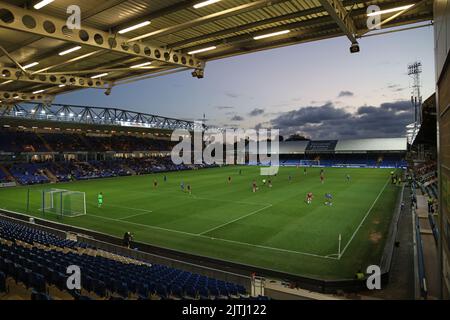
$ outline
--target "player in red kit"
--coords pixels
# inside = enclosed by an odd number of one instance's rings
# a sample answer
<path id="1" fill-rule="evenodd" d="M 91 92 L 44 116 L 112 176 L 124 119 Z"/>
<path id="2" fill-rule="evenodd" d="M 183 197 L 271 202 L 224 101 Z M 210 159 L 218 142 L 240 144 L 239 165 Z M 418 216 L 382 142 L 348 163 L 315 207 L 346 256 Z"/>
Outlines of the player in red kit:
<path id="1" fill-rule="evenodd" d="M 313 193 L 312 192 L 308 192 L 307 195 L 306 200 L 307 204 L 311 204 L 312 202 L 313 197 Z"/>

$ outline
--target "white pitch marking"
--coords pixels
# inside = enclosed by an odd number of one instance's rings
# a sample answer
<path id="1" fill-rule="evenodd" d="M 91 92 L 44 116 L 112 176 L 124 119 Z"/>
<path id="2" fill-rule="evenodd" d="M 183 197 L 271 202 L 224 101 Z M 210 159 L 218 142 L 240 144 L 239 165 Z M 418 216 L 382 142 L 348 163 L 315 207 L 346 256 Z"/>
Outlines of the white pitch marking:
<path id="1" fill-rule="evenodd" d="M 124 220 L 138 216 L 145 215 L 151 213 L 151 210 L 150 212 L 146 212 L 138 214 L 132 215 L 131 215 L 124 217 L 118 218 L 118 220 Z"/>
<path id="2" fill-rule="evenodd" d="M 273 206 L 270 204 L 266 206 L 257 210 L 255 210 L 243 216 L 237 218 L 230 221 L 217 226 L 202 232 L 197 235 L 203 235 L 209 232 L 213 231 L 230 224 L 245 218 L 255 214 Z"/>
<path id="3" fill-rule="evenodd" d="M 373 208 L 381 195 L 385 189 L 389 182 L 390 178 L 389 177 L 384 186 L 381 190 L 372 204 L 365 215 L 356 229 L 350 238 L 346 245 L 343 249 L 340 255 L 339 260 L 341 256 L 342 257 L 346 250 L 349 245 L 361 227 Z"/>
<path id="4" fill-rule="evenodd" d="M 314 254 L 291 250 L 272 247 L 253 244 L 231 240 L 220 238 L 215 238 L 208 236 L 181 231 L 175 230 L 154 226 L 137 223 L 100 216 L 94 215 L 89 215 L 87 216 L 113 221 L 135 225 L 147 228 L 160 230 L 187 235 L 194 237 L 198 237 L 207 239 L 211 240 L 215 240 L 237 244 L 247 246 L 264 249 L 282 252 L 286 252 L 290 253 L 303 255 L 326 259 L 337 260 L 339 259 L 331 257 L 318 255 Z"/>
<path id="5" fill-rule="evenodd" d="M 142 211 L 148 213 L 154 212 L 151 210 L 143 209 L 131 207 L 117 205 L 109 204 L 105 206 L 109 207 L 107 206 L 109 206 L 125 209 L 136 211 Z M 91 203 L 92 206 L 98 206 L 94 203 Z"/>

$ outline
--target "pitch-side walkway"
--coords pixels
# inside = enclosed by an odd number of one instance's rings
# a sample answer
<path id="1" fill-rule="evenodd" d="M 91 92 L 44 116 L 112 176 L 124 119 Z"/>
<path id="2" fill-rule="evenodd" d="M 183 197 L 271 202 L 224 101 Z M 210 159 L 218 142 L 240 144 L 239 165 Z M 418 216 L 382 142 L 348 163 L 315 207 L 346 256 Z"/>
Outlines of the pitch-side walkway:
<path id="1" fill-rule="evenodd" d="M 411 300 L 415 298 L 414 267 L 414 250 L 413 231 L 411 207 L 409 188 L 406 185 L 403 196 L 404 208 L 399 216 L 397 234 L 395 240 L 397 244 L 394 248 L 388 285 L 380 290 L 361 292 L 361 299 L 378 299 Z"/>
<path id="2" fill-rule="evenodd" d="M 440 296 L 440 292 L 439 261 L 438 250 L 436 242 L 432 232 L 428 216 L 427 196 L 422 195 L 421 191 L 417 190 L 417 213 L 419 218 L 420 230 L 422 240 L 424 256 L 425 271 L 428 295 L 427 296 L 428 299 L 438 299 Z"/>

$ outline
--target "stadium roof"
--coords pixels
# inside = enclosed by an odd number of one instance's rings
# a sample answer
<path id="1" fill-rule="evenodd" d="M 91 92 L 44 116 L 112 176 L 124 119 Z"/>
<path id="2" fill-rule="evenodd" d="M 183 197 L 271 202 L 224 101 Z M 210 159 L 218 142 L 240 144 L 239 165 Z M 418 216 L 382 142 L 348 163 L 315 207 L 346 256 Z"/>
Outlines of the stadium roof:
<path id="1" fill-rule="evenodd" d="M 19 104 L 15 104 L 9 108 L 0 109 L 0 124 L 24 126 L 54 126 L 68 128 L 72 127 L 89 128 L 99 128 L 115 130 L 144 131 L 159 131 L 179 129 L 183 129 L 191 131 L 195 129 L 204 129 L 203 123 L 183 120 L 138 112 L 116 108 L 86 106 L 59 104 L 49 104 L 29 102 Z"/>
<path id="2" fill-rule="evenodd" d="M 403 152 L 407 151 L 407 141 L 405 137 L 400 138 L 373 138 L 361 139 L 339 140 L 318 140 L 296 141 L 283 141 L 279 142 L 279 151 L 272 150 L 272 144 L 268 141 L 267 148 L 271 153 L 276 154 L 276 153 L 285 155 L 292 154 L 303 154 L 308 153 L 312 154 L 325 153 L 355 153 L 378 152 Z M 252 154 L 258 154 L 258 146 L 250 144 L 247 147 L 248 152 Z"/>
<path id="3" fill-rule="evenodd" d="M 280 154 L 304 154 L 307 147 L 310 141 L 306 140 L 304 141 L 284 141 L 279 143 Z"/>
<path id="4" fill-rule="evenodd" d="M 9 0 L 0 2 L 0 61 L 4 81 L 0 85 L 0 100 L 4 103 L 14 101 L 49 101 L 57 94 L 82 88 L 103 88 L 108 94 L 114 85 L 185 70 L 195 71 L 193 76 L 202 77 L 205 63 L 210 60 L 282 46 L 346 35 L 350 43 L 356 43 L 361 36 L 369 35 L 367 28 L 367 5 L 377 5 L 383 10 L 414 4 L 402 10 L 382 15 L 381 24 L 385 28 L 415 23 L 432 19 L 432 0 L 376 0 L 372 1 L 354 0 L 254 0 L 221 0 L 196 8 L 206 0 L 156 0 L 152 1 L 140 0 L 56 0 L 36 10 L 40 0 L 27 1 Z M 70 14 L 66 12 L 77 8 L 70 5 L 77 5 L 80 9 L 81 29 L 71 29 L 66 22 Z"/>
<path id="5" fill-rule="evenodd" d="M 338 140 L 335 150 L 336 153 L 343 152 L 350 152 L 383 151 L 407 151 L 407 140 L 404 136 L 403 138 L 390 138 L 368 139 L 360 139 L 342 140 Z"/>

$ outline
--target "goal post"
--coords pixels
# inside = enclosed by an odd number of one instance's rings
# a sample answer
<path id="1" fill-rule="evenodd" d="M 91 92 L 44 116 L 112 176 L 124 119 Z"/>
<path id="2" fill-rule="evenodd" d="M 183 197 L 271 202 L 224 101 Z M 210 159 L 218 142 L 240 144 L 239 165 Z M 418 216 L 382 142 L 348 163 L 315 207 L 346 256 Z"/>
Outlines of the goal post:
<path id="1" fill-rule="evenodd" d="M 86 197 L 84 192 L 67 190 L 63 189 L 46 189 L 42 191 L 41 208 L 44 215 L 46 212 L 56 214 L 61 216 L 74 217 L 86 214 Z"/>

